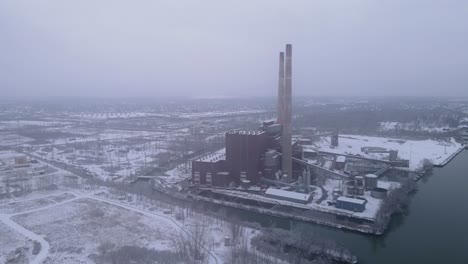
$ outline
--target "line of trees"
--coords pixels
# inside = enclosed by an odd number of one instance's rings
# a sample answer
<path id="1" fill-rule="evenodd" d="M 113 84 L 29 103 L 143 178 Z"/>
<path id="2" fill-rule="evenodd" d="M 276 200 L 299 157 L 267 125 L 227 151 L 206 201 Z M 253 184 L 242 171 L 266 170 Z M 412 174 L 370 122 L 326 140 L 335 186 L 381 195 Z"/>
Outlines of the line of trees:
<path id="1" fill-rule="evenodd" d="M 388 225 L 390 221 L 393 214 L 402 213 L 406 211 L 408 206 L 410 202 L 410 198 L 409 194 L 416 189 L 416 182 L 412 179 L 407 179 L 402 183 L 401 187 L 397 189 L 390 192 L 385 200 L 383 200 L 382 204 L 376 215 L 376 219 L 373 225 L 374 230 L 378 233 L 382 233 Z"/>

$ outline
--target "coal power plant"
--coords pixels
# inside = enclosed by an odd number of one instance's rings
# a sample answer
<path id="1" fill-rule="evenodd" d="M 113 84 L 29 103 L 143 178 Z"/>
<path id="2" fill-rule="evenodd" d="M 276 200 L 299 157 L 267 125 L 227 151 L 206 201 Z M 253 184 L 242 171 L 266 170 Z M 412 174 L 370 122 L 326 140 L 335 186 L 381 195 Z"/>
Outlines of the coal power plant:
<path id="1" fill-rule="evenodd" d="M 385 179 L 383 175 L 397 173 L 407 173 L 409 161 L 400 158 L 396 149 L 373 146 L 372 142 L 365 142 L 358 155 L 350 155 L 348 151 L 352 146 L 343 144 L 342 141 L 357 139 L 345 135 L 340 136 L 338 130 L 319 131 L 296 128 L 294 137 L 292 132 L 292 44 L 287 44 L 284 51 L 279 52 L 279 58 L 276 118 L 262 121 L 257 130 L 252 131 L 236 130 L 225 132 L 224 148 L 192 159 L 191 166 L 191 177 L 186 184 L 187 188 L 181 186 L 181 198 L 193 201 L 203 201 L 269 215 L 360 231 L 366 233 L 380 234 L 383 229 L 376 229 L 377 213 L 383 202 L 392 190 L 402 188 L 400 183 L 394 183 Z M 164 180 L 155 181 L 156 189 L 174 196 L 173 191 Z"/>
<path id="2" fill-rule="evenodd" d="M 294 145 L 292 141 L 292 130 L 291 126 L 292 112 L 292 45 L 287 43 L 285 52 L 279 52 L 278 100 L 277 107 L 277 120 L 264 121 L 258 131 L 233 131 L 225 133 L 225 148 L 192 161 L 192 183 L 224 187 L 241 185 L 246 186 L 259 183 L 261 179 L 288 182 L 296 179 L 303 174 L 300 163 L 293 167 L 293 156 L 300 159 L 303 152 L 293 153 Z"/>

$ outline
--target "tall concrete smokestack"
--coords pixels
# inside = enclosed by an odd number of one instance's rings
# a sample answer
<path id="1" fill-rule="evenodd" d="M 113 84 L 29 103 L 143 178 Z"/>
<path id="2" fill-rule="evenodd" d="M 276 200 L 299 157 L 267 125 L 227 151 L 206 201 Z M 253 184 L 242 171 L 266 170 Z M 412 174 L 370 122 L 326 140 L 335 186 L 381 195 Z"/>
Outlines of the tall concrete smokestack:
<path id="1" fill-rule="evenodd" d="M 292 108 L 292 45 L 287 43 L 286 48 L 285 71 L 285 75 L 284 92 L 282 98 L 282 113 L 281 115 L 283 128 L 282 141 L 282 164 L 283 174 L 287 174 L 290 179 L 292 176 L 292 128 L 291 130 Z"/>
<path id="2" fill-rule="evenodd" d="M 277 123 L 279 124 L 283 124 L 283 117 L 284 107 L 283 103 L 285 82 L 285 77 L 284 52 L 280 52 L 279 57 L 279 73 L 278 86 L 278 90 L 277 117 Z"/>

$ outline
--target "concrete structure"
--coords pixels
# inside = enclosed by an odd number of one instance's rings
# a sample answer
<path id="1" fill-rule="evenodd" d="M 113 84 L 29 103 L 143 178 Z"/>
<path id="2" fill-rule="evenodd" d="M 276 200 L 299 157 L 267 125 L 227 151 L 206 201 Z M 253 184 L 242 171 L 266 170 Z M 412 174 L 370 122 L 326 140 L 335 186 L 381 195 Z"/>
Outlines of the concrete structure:
<path id="1" fill-rule="evenodd" d="M 346 157 L 344 156 L 337 156 L 335 162 L 335 169 L 342 170 L 344 169 L 345 165 Z"/>
<path id="2" fill-rule="evenodd" d="M 334 147 L 338 147 L 339 143 L 339 136 L 338 132 L 334 132 L 333 134 L 332 132 L 331 139 L 331 146 Z"/>
<path id="3" fill-rule="evenodd" d="M 287 175 L 291 178 L 293 177 L 292 172 L 292 130 L 291 126 L 292 112 L 292 45 L 287 43 L 286 48 L 285 75 L 285 85 L 283 101 L 284 106 L 283 119 L 284 117 L 282 140 L 283 155 L 282 168 L 283 174 Z"/>
<path id="4" fill-rule="evenodd" d="M 341 209 L 357 212 L 364 212 L 367 201 L 363 199 L 350 198 L 348 197 L 342 196 L 337 198 L 335 207 Z"/>
<path id="5" fill-rule="evenodd" d="M 305 192 L 310 193 L 311 189 L 310 188 L 311 180 L 311 176 L 309 168 L 308 168 L 303 171 L 303 180 L 304 188 Z"/>
<path id="6" fill-rule="evenodd" d="M 284 98 L 283 98 L 285 86 L 285 81 L 284 56 L 284 52 L 280 52 L 279 57 L 279 69 L 278 88 L 277 109 L 277 123 L 279 124 L 283 124 L 283 120 Z"/>
<path id="7" fill-rule="evenodd" d="M 280 53 L 279 78 L 278 97 L 278 121 L 281 126 L 282 124 L 282 167 L 282 174 L 292 179 L 292 131 L 291 127 L 292 111 L 292 45 L 287 43 L 286 48 L 284 67 L 283 66 L 283 52 Z"/>
<path id="8" fill-rule="evenodd" d="M 266 196 L 271 198 L 289 201 L 299 203 L 306 204 L 311 202 L 313 197 L 310 193 L 303 193 L 278 189 L 270 187 L 266 190 L 265 195 Z"/>

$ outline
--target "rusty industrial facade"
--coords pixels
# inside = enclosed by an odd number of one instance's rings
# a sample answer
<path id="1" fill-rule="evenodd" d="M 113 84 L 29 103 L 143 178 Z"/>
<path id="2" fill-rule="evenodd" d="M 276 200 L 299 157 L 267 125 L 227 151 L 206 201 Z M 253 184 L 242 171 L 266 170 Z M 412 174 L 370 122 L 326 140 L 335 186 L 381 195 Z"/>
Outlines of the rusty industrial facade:
<path id="1" fill-rule="evenodd" d="M 263 124 L 263 131 L 241 131 L 229 132 L 225 134 L 225 159 L 216 161 L 201 159 L 192 161 L 192 180 L 194 184 L 202 184 L 220 186 L 226 186 L 232 183 L 237 184 L 242 183 L 257 184 L 262 177 L 273 179 L 279 179 L 284 176 L 288 179 L 294 179 L 292 159 L 293 154 L 291 120 L 292 116 L 292 44 L 286 44 L 286 52 L 280 52 L 279 59 L 279 68 L 277 112 L 277 121 Z M 283 155 L 274 155 L 279 152 Z"/>
<path id="2" fill-rule="evenodd" d="M 226 133 L 226 163 L 228 171 L 237 179 L 241 179 L 241 173 L 245 173 L 245 179 L 253 183 L 257 183 L 262 176 L 264 167 L 264 155 L 267 149 L 268 137 L 266 133 L 262 131 L 263 132 L 232 132 Z"/>
<path id="3" fill-rule="evenodd" d="M 243 180 L 253 184 L 258 183 L 263 176 L 264 166 L 264 157 L 269 145 L 269 138 L 266 132 L 260 131 L 240 131 L 226 133 L 225 138 L 225 159 L 221 160 L 213 161 L 196 160 L 192 161 L 192 180 L 198 184 L 220 186 L 227 186 L 232 182 L 239 184 Z M 207 175 L 209 180 L 207 182 Z"/>

